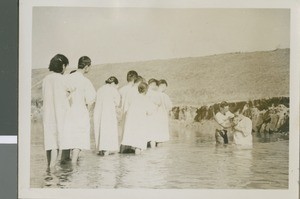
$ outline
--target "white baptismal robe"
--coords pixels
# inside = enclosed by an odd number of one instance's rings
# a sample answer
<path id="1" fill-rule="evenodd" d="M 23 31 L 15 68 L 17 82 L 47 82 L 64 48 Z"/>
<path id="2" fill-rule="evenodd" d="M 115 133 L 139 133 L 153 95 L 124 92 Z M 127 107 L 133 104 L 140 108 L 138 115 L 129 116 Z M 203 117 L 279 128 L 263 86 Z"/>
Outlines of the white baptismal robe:
<path id="1" fill-rule="evenodd" d="M 159 135 L 156 141 L 159 142 L 164 142 L 169 141 L 170 137 L 169 132 L 169 112 L 172 108 L 172 102 L 167 94 L 163 93 L 160 93 L 161 104 L 158 108 L 157 118 L 158 122 L 158 135 Z"/>
<path id="2" fill-rule="evenodd" d="M 59 73 L 52 73 L 46 76 L 43 80 L 42 84 L 43 106 L 43 119 L 44 141 L 44 146 L 45 150 L 53 150 L 59 148 L 59 137 L 63 130 L 66 113 L 69 109 L 69 104 L 67 96 L 67 92 L 68 86 L 66 80 L 66 76 Z"/>
<path id="3" fill-rule="evenodd" d="M 65 121 L 64 130 L 61 139 L 61 149 L 72 149 L 77 148 L 90 150 L 90 121 L 89 112 L 87 106 L 91 104 L 95 101 L 96 92 L 90 80 L 86 78 L 81 72 L 76 72 L 69 75 L 67 80 L 70 85 L 72 85 L 73 89 L 70 96 L 71 100 L 71 105 L 69 111 L 68 110 Z"/>
<path id="4" fill-rule="evenodd" d="M 249 118 L 244 116 L 239 122 L 235 128 L 234 133 L 233 131 L 234 138 L 234 142 L 237 146 L 246 147 L 252 147 L 252 122 Z"/>
<path id="5" fill-rule="evenodd" d="M 148 132 L 147 125 L 147 121 L 148 123 L 147 117 L 153 112 L 155 108 L 153 104 L 151 102 L 145 95 L 141 94 L 137 94 L 132 100 L 128 108 L 125 121 L 123 138 L 121 144 L 124 145 L 130 146 L 142 149 L 146 149 L 147 145 L 147 130 Z"/>
<path id="6" fill-rule="evenodd" d="M 120 95 L 117 89 L 110 84 L 106 84 L 98 89 L 97 94 L 95 107 L 94 112 L 94 128 L 96 148 L 98 150 L 119 151 L 118 134 L 118 123 L 117 119 L 116 106 L 118 106 L 120 102 Z"/>
<path id="7" fill-rule="evenodd" d="M 119 91 L 121 99 L 120 106 L 122 113 L 122 114 L 124 113 L 124 109 L 125 103 L 127 96 L 128 92 L 131 90 L 132 86 L 131 84 L 128 84 L 119 89 Z"/>
<path id="8" fill-rule="evenodd" d="M 158 107 L 162 105 L 162 101 L 160 93 L 157 91 L 152 90 L 148 90 L 147 94 L 145 95 L 148 97 L 155 107 L 155 108 L 154 112 L 150 115 L 148 116 L 147 129 L 148 129 L 147 136 L 147 141 L 156 141 L 160 140 L 160 131 L 159 127 L 160 123 L 159 118 L 159 114 Z"/>
<path id="9" fill-rule="evenodd" d="M 139 95 L 138 88 L 137 86 L 131 86 L 128 90 L 126 94 L 126 97 L 125 97 L 123 110 L 125 115 L 126 115 L 127 112 L 132 102 L 136 97 L 137 96 Z"/>

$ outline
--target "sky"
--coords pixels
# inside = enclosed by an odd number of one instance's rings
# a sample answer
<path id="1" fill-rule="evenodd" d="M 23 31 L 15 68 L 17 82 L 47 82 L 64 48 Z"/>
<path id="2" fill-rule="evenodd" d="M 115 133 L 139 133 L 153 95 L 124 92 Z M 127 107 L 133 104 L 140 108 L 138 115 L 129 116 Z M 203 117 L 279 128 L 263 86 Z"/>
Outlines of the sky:
<path id="1" fill-rule="evenodd" d="M 91 57 L 93 65 L 108 63 L 117 63 L 176 58 L 205 56 L 209 55 L 236 52 L 244 52 L 265 51 L 290 47 L 290 13 L 288 9 L 211 9 L 199 8 L 195 9 L 187 8 L 103 8 L 48 7 L 33 7 L 32 38 L 32 68 L 47 68 L 50 60 L 56 53 L 62 53 L 68 57 L 71 67 L 76 67 L 79 57 L 85 55 Z"/>

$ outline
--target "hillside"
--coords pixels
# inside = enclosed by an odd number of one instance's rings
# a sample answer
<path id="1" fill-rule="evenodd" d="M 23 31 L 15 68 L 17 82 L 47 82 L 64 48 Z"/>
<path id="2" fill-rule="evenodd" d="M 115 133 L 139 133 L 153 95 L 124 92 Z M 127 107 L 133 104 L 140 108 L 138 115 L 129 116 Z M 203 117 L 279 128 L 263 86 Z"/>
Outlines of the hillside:
<path id="1" fill-rule="evenodd" d="M 108 77 L 114 75 L 120 80 L 120 86 L 125 84 L 127 71 L 131 70 L 135 70 L 144 77 L 148 79 L 153 77 L 159 79 L 165 79 L 169 82 L 169 87 L 167 92 L 175 105 L 189 105 L 200 106 L 205 104 L 209 104 L 225 100 L 231 101 L 255 99 L 266 98 L 278 96 L 289 96 L 289 61 L 290 53 L 289 49 L 279 49 L 274 51 L 243 53 L 235 53 L 215 55 L 203 57 L 183 58 L 164 60 L 157 60 L 140 62 L 126 63 L 105 64 L 93 66 L 90 72 L 87 76 L 92 82 L 96 89 L 100 87 Z M 32 100 L 41 99 L 41 81 L 46 74 L 50 73 L 45 69 L 32 69 Z"/>

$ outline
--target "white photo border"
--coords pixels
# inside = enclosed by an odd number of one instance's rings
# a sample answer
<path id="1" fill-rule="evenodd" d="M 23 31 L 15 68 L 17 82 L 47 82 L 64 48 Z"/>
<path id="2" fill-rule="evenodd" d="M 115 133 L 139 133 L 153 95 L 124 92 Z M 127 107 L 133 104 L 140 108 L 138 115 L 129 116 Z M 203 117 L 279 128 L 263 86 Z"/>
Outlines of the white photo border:
<path id="1" fill-rule="evenodd" d="M 19 184 L 18 193 L 20 198 L 98 198 L 102 197 L 109 198 L 160 198 L 231 198 L 241 198 L 245 199 L 256 198 L 267 198 L 272 197 L 272 199 L 293 198 L 298 198 L 299 181 L 299 80 L 300 74 L 299 70 L 300 56 L 299 44 L 300 34 L 300 12 L 299 3 L 295 0 L 254 0 L 250 1 L 244 0 L 230 0 L 226 1 L 218 0 L 202 0 L 198 1 L 190 0 L 181 1 L 177 0 L 157 0 L 151 1 L 143 0 L 95 1 L 87 0 L 83 1 L 75 0 L 49 0 L 45 1 L 33 0 L 19 0 L 19 64 L 19 133 L 18 137 L 19 149 L 18 153 L 19 157 L 19 169 L 18 173 Z M 289 188 L 285 190 L 248 190 L 230 189 L 226 190 L 210 189 L 183 189 L 179 190 L 175 189 L 73 189 L 36 189 L 30 188 L 30 131 L 31 77 L 32 55 L 32 11 L 35 6 L 76 7 L 132 7 L 155 8 L 275 8 L 283 8 L 290 9 L 291 16 L 290 31 L 290 127 L 291 131 L 289 143 Z"/>

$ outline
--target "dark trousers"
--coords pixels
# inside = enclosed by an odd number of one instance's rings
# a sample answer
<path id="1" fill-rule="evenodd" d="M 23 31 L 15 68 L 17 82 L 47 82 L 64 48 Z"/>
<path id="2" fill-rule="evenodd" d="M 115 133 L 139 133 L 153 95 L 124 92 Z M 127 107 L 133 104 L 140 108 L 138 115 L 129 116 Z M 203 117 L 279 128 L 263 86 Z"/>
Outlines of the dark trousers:
<path id="1" fill-rule="evenodd" d="M 226 144 L 228 144 L 228 139 L 227 130 L 223 130 L 225 129 L 221 130 L 216 130 L 216 135 L 215 133 L 216 139 L 217 144 L 221 144 L 222 142 L 221 140 L 223 139 L 223 143 Z M 222 137 L 220 141 L 220 139 L 217 138 L 219 138 Z"/>

